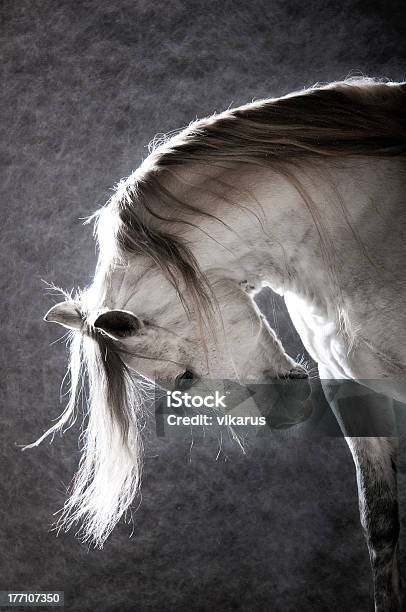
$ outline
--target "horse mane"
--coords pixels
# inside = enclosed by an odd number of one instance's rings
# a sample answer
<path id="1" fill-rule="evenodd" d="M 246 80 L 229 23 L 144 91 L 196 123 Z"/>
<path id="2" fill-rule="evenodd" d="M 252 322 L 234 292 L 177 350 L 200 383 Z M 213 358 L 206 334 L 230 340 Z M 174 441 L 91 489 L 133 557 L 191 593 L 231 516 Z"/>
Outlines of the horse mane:
<path id="1" fill-rule="evenodd" d="M 194 122 L 174 136 L 153 142 L 150 154 L 136 171 L 120 183 L 110 201 L 90 218 L 95 220 L 99 251 L 99 258 L 96 275 L 106 278 L 117 260 L 136 254 L 146 255 L 169 278 L 188 312 L 197 316 L 201 329 L 213 313 L 213 298 L 210 285 L 187 243 L 171 230 L 173 222 L 181 222 L 198 227 L 199 216 L 213 216 L 167 190 L 161 179 L 174 168 L 186 165 L 219 166 L 242 163 L 273 167 L 293 181 L 295 177 L 291 169 L 304 161 L 359 156 L 404 156 L 406 152 L 406 85 L 363 78 L 316 87 L 280 98 L 258 101 Z M 82 331 L 71 332 L 71 394 L 67 407 L 59 419 L 34 445 L 73 421 L 83 376 L 87 376 L 89 392 L 86 427 L 82 435 L 82 456 L 69 498 L 57 526 L 68 529 L 78 521 L 82 523 L 81 536 L 101 547 L 115 525 L 130 506 L 139 488 L 142 458 L 140 427 L 141 409 L 145 402 L 145 389 L 139 380 L 136 385 L 122 359 L 123 348 L 86 323 Z M 85 321 L 87 312 L 102 298 L 96 294 L 99 290 L 93 286 L 73 298 L 65 294 L 65 299 L 75 302 Z M 190 213 L 178 219 L 179 209 Z"/>
<path id="2" fill-rule="evenodd" d="M 194 162 L 242 161 L 247 163 L 281 161 L 309 157 L 368 155 L 377 156 L 404 155 L 406 151 L 406 83 L 383 82 L 375 79 L 361 78 L 331 83 L 320 87 L 316 86 L 278 98 L 260 100 L 193 122 L 185 129 L 174 136 L 152 142 L 152 152 L 140 169 L 143 182 L 148 182 L 151 174 L 160 168 Z M 136 171 L 133 178 L 140 176 Z"/>
<path id="3" fill-rule="evenodd" d="M 183 166 L 228 166 L 235 164 L 251 164 L 270 167 L 286 177 L 295 187 L 306 202 L 319 231 L 321 246 L 329 269 L 335 266 L 327 233 L 295 175 L 294 169 L 309 160 L 324 160 L 354 156 L 394 157 L 406 155 L 406 85 L 367 78 L 357 78 L 314 87 L 278 98 L 261 100 L 195 121 L 173 136 L 152 140 L 150 154 L 136 171 L 118 184 L 116 192 L 107 205 L 92 215 L 99 222 L 98 233 L 99 247 L 102 255 L 106 241 L 111 246 L 112 226 L 117 227 L 114 233 L 115 247 L 121 255 L 145 254 L 162 270 L 174 286 L 186 310 L 196 314 L 201 329 L 211 329 L 214 299 L 208 280 L 200 269 L 189 247 L 173 230 L 173 222 L 199 227 L 199 217 L 212 217 L 222 224 L 222 220 L 171 193 L 164 184 L 163 178 L 174 170 Z M 189 294 L 190 302 L 186 301 L 182 284 Z M 179 209 L 189 213 L 178 218 Z"/>

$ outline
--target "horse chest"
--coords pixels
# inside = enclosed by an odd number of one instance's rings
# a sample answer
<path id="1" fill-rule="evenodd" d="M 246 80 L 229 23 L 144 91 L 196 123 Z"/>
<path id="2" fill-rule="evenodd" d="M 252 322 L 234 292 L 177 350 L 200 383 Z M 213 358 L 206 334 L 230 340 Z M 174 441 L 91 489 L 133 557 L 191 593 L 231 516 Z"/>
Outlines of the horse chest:
<path id="1" fill-rule="evenodd" d="M 310 300 L 289 292 L 283 296 L 292 321 L 306 349 L 310 355 L 317 363 L 325 365 L 336 378 L 345 378 L 349 376 L 348 349 L 332 314 L 328 308 Z"/>

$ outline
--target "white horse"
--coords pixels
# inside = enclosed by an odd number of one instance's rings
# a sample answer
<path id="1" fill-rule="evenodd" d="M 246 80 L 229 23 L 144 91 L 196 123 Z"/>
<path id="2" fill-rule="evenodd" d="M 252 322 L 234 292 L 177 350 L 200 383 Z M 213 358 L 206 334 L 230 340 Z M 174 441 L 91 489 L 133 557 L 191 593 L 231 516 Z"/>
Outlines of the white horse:
<path id="1" fill-rule="evenodd" d="M 61 420 L 40 439 L 71 422 L 84 368 L 89 378 L 89 401 L 81 464 L 60 520 L 65 529 L 80 521 L 83 537 L 101 546 L 121 516 L 129 507 L 139 487 L 142 450 L 140 424 L 145 397 L 144 384 L 131 378 L 132 370 L 150 381 L 163 381 L 167 388 L 188 386 L 201 379 L 263 380 L 270 377 L 304 377 L 306 371 L 288 355 L 252 299 L 264 285 L 283 296 L 292 320 L 309 354 L 318 364 L 320 377 L 351 451 L 356 466 L 361 522 L 366 536 L 373 572 L 376 610 L 398 610 L 397 546 L 399 529 L 396 484 L 397 449 L 392 400 L 406 401 L 406 327 L 405 323 L 406 273 L 405 213 L 406 85 L 359 79 L 317 87 L 280 98 L 255 102 L 196 122 L 155 147 L 147 158 L 127 180 L 121 182 L 108 204 L 96 213 L 99 259 L 93 283 L 86 290 L 54 306 L 44 317 L 72 330 L 71 361 L 72 395 Z M 386 433 L 368 437 L 349 435 L 346 413 L 332 391 L 332 381 L 355 381 L 380 393 L 381 407 L 370 406 L 370 419 L 384 417 Z"/>

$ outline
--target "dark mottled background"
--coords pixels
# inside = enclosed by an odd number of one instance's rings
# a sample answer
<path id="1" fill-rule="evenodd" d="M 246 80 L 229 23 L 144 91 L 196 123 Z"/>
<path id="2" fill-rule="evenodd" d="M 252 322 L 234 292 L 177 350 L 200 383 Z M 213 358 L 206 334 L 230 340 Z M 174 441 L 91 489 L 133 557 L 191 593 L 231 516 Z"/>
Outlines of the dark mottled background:
<path id="1" fill-rule="evenodd" d="M 248 441 L 246 457 L 228 442 L 216 461 L 219 443 L 215 435 L 190 446 L 190 440 L 157 439 L 153 432 L 149 435 L 142 501 L 131 540 L 129 526 L 120 524 L 102 551 L 87 550 L 70 534 L 57 537 L 47 529 L 61 503 L 78 459 L 77 430 L 24 454 L 16 445 L 32 441 L 62 409 L 58 402 L 59 386 L 67 362 L 63 344 L 50 344 L 61 335 L 56 326 L 46 326 L 40 318 L 53 302 L 45 293 L 42 278 L 67 288 L 88 283 L 94 268 L 95 250 L 89 227 L 83 228 L 81 219 L 107 200 L 110 187 L 139 164 L 153 135 L 186 125 L 191 119 L 257 98 L 282 94 L 292 89 L 360 72 L 404 81 L 406 74 L 405 6 L 403 2 L 255 0 L 244 1 L 128 0 L 105 1 L 3 0 L 1 4 L 2 28 L 2 198 L 2 263 L 1 416 L 0 589 L 65 590 L 67 611 L 271 611 L 372 610 L 369 561 L 358 523 L 356 487 L 351 458 L 342 438 L 318 433 L 336 430 L 322 399 L 316 402 L 314 416 L 298 431 L 284 435 L 267 432 Z M 280 332 L 294 353 L 301 351 L 283 311 L 278 318 Z M 401 458 L 400 485 L 406 519 L 406 475 L 404 453 Z"/>

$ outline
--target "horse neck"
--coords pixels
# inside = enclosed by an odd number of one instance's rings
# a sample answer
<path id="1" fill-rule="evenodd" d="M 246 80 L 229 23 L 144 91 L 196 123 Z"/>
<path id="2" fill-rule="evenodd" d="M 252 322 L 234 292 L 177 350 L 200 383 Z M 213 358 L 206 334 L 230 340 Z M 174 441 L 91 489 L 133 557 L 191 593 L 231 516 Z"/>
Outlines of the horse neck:
<path id="1" fill-rule="evenodd" d="M 250 288 L 258 289 L 266 283 L 281 295 L 310 257 L 317 260 L 321 269 L 322 259 L 317 253 L 318 232 L 313 219 L 303 200 L 302 193 L 290 178 L 268 168 L 245 165 L 221 170 L 213 169 L 199 172 L 191 171 L 188 176 L 189 186 L 184 192 L 179 191 L 175 194 L 179 199 L 191 202 L 194 206 L 215 217 L 200 216 L 195 223 L 199 228 L 187 228 L 183 235 L 193 247 L 193 252 L 201 268 L 213 279 L 222 278 L 232 279 Z"/>
<path id="2" fill-rule="evenodd" d="M 197 222 L 202 231 L 191 229 L 185 233 L 203 270 L 214 276 L 232 278 L 239 282 L 246 281 L 256 288 L 266 284 L 281 295 L 288 290 L 301 293 L 312 291 L 328 301 L 334 301 L 334 281 L 343 286 L 349 283 L 355 271 L 362 275 L 368 266 L 365 248 L 376 249 L 376 236 L 369 232 L 370 219 L 376 219 L 378 202 L 380 216 L 386 224 L 396 226 L 399 210 L 403 204 L 403 186 L 404 162 L 400 160 L 372 158 L 352 158 L 302 165 L 293 169 L 240 166 L 232 168 L 191 171 L 182 178 L 189 187 L 178 196 L 222 220 L 201 217 Z"/>

